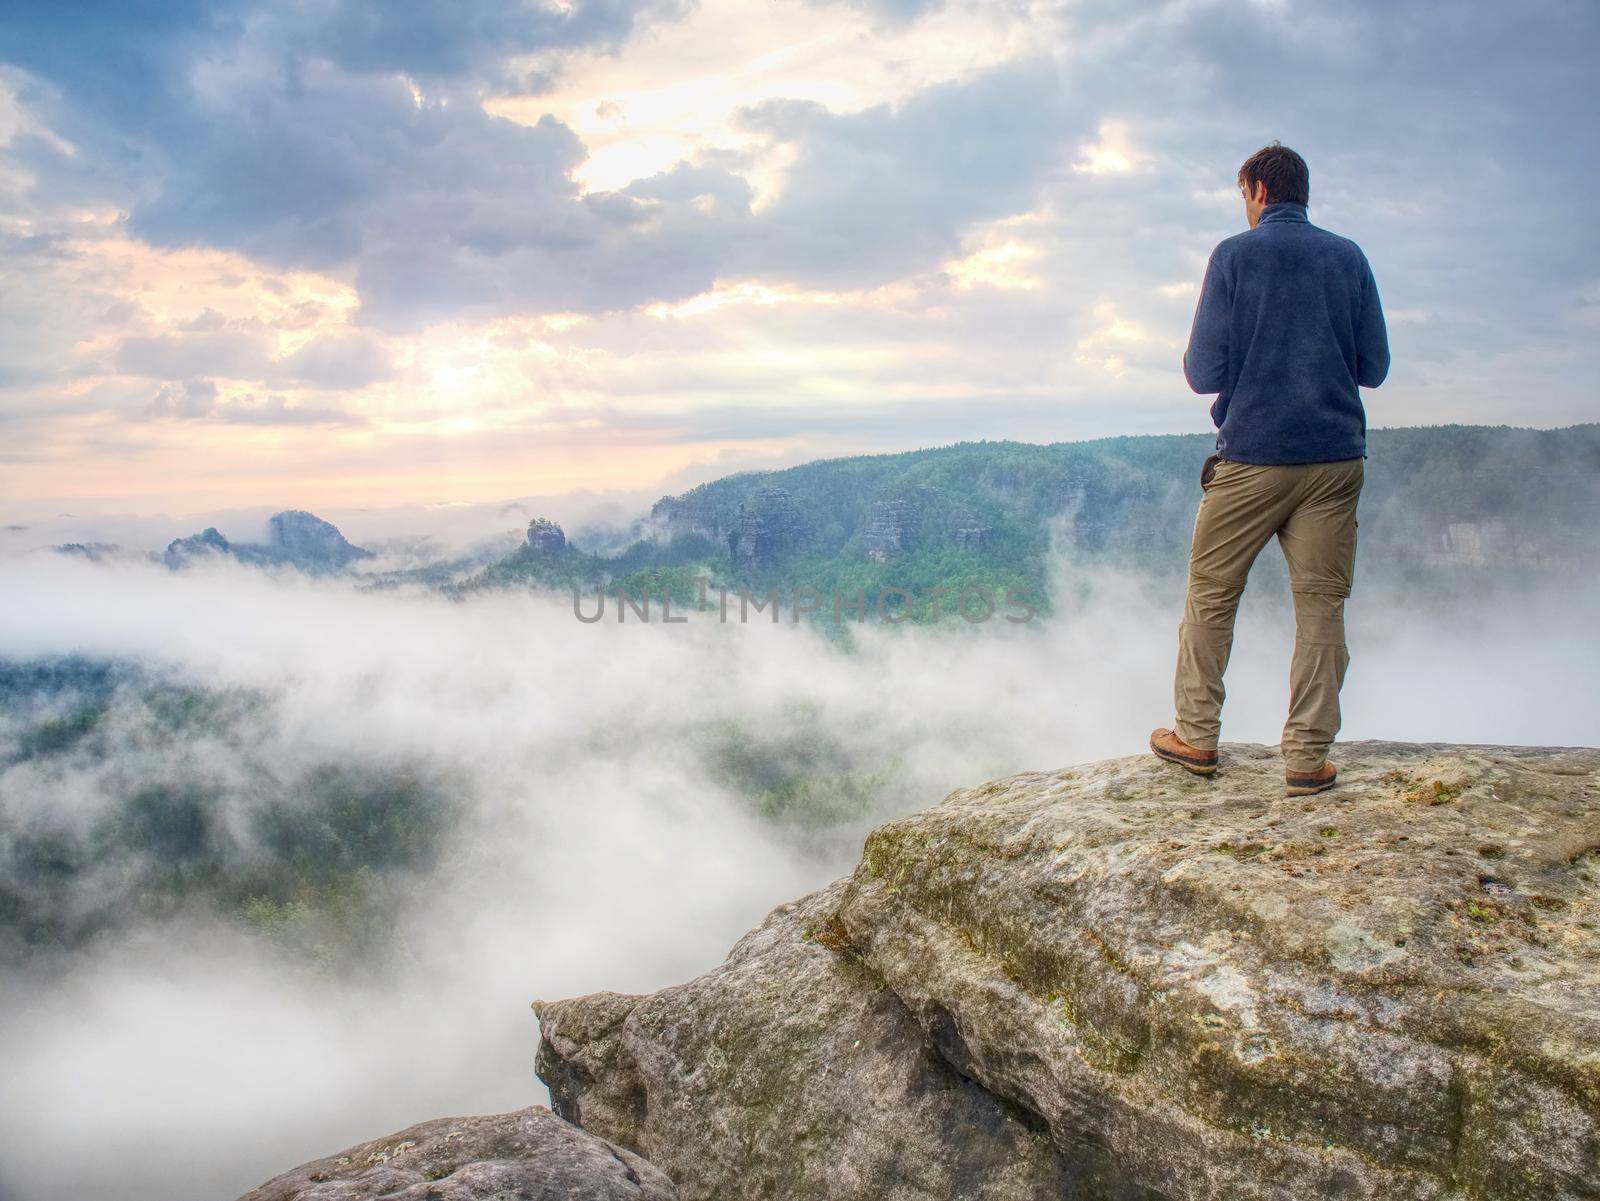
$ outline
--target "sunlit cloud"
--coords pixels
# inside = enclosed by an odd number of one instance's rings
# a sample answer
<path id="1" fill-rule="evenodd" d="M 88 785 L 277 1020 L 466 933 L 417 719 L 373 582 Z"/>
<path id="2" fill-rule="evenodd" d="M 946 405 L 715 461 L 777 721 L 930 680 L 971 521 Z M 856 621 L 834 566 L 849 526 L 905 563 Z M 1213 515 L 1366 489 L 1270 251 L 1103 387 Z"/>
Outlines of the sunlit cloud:
<path id="1" fill-rule="evenodd" d="M 969 252 L 961 258 L 948 261 L 941 268 L 962 290 L 983 287 L 1030 291 L 1044 288 L 1048 281 L 1036 271 L 1038 264 L 1048 251 L 1038 240 L 1044 235 L 1042 213 L 1022 213 L 976 227 L 963 242 Z"/>
<path id="2" fill-rule="evenodd" d="M 705 315 L 729 306 L 772 306 L 786 304 L 838 304 L 847 302 L 845 294 L 831 293 L 768 286 L 756 283 L 740 283 L 729 285 L 721 285 L 688 300 L 672 304 L 658 303 L 646 307 L 643 312 L 654 318 L 679 320 Z"/>
<path id="3" fill-rule="evenodd" d="M 839 114 L 897 101 L 931 84 L 1006 62 L 1027 51 L 1040 30 L 1026 9 L 998 4 L 957 4 L 932 11 L 900 29 L 888 30 L 860 9 L 787 0 L 753 6 L 738 0 L 705 0 L 682 22 L 659 24 L 635 37 L 617 54 L 562 55 L 556 91 L 532 97 L 497 97 L 484 101 L 485 110 L 531 125 L 549 112 L 583 138 L 588 157 L 573 175 L 588 191 L 606 191 L 670 168 L 674 163 L 710 153 L 732 154 L 754 189 L 754 208 L 769 204 L 783 185 L 793 148 L 741 131 L 737 111 L 774 96 L 816 102 Z M 541 66 L 546 56 L 534 56 L 530 65 Z"/>
<path id="4" fill-rule="evenodd" d="M 1114 301 L 1104 300 L 1094 306 L 1093 312 L 1098 324 L 1095 329 L 1078 341 L 1075 359 L 1079 364 L 1101 371 L 1114 378 L 1120 378 L 1133 366 L 1145 364 L 1154 355 L 1162 355 L 1161 364 L 1169 367 L 1169 360 L 1182 349 L 1183 342 L 1170 337 L 1163 337 L 1141 323 L 1124 315 Z"/>
<path id="5" fill-rule="evenodd" d="M 1125 123 L 1118 121 L 1108 121 L 1100 124 L 1098 141 L 1084 144 L 1073 170 L 1084 174 L 1097 175 L 1121 174 L 1135 171 L 1146 165 L 1149 157 L 1133 148 Z"/>

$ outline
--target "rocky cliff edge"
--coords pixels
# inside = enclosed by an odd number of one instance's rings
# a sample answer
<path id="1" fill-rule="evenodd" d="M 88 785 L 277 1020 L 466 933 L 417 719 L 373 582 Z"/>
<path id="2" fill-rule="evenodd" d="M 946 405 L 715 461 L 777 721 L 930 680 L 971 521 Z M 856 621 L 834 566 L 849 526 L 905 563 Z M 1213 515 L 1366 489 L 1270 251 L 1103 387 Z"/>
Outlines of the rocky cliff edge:
<path id="1" fill-rule="evenodd" d="M 773 912 L 705 976 L 645 997 L 608 993 L 534 1004 L 542 1026 L 538 1065 L 558 1114 L 660 1166 L 685 1199 L 1105 1198 L 1122 1200 L 1600 1199 L 1600 750 L 1357 743 L 1339 746 L 1340 787 L 1312 798 L 1284 798 L 1280 757 L 1264 747 L 1224 745 L 1222 773 L 1208 782 L 1144 756 L 998 779 L 872 831 L 853 874 Z"/>

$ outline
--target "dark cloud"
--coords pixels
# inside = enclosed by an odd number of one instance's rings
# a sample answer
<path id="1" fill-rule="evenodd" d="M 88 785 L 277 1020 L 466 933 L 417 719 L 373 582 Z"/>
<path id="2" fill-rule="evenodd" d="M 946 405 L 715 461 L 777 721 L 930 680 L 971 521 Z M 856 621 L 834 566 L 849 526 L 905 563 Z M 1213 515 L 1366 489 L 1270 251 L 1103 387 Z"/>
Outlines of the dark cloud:
<path id="1" fill-rule="evenodd" d="M 509 252 L 545 259 L 590 248 L 597 224 L 568 175 L 586 154 L 571 130 L 548 118 L 529 128 L 488 114 L 477 103 L 488 88 L 508 89 L 507 65 L 515 56 L 581 46 L 603 49 L 619 44 L 638 21 L 667 19 L 681 11 L 678 0 L 577 0 L 567 11 L 545 3 L 395 5 L 369 0 L 306 6 L 135 3 L 89 6 L 31 6 L 9 17 L 0 36 L 0 58 L 31 73 L 22 97 L 58 137 L 26 132 L 12 142 L 11 158 L 57 201 L 112 200 L 129 208 L 129 230 L 158 247 L 204 245 L 238 251 L 273 266 L 324 269 L 353 264 L 375 293 L 372 317 L 411 324 L 453 314 L 454 307 L 500 308 L 520 294 L 498 271 Z M 525 292 L 532 303 L 584 295 L 587 289 L 562 285 L 552 261 L 541 262 Z M 419 103 L 402 73 L 425 91 Z"/>
<path id="2" fill-rule="evenodd" d="M 363 73 L 399 70 L 421 81 L 448 81 L 464 75 L 481 75 L 502 83 L 501 66 L 509 58 L 555 48 L 614 49 L 625 40 L 638 20 L 671 19 L 685 11 L 687 0 L 578 0 L 567 10 L 543 0 L 514 0 L 504 3 L 463 3 L 459 0 L 415 0 L 400 6 L 389 0 L 346 0 L 338 4 L 314 7 L 285 6 L 277 16 L 288 27 L 284 41 L 324 55 L 344 70 Z"/>
<path id="3" fill-rule="evenodd" d="M 401 5 L 385 0 L 333 0 L 312 4 L 275 4 L 262 0 L 87 0 L 71 5 L 10 5 L 0 35 L 0 56 L 89 98 L 89 109 L 108 116 L 118 104 L 134 110 L 126 118 L 131 126 L 163 105 L 178 108 L 194 61 L 209 55 L 231 56 L 245 43 L 282 62 L 328 62 L 340 71 L 356 74 L 406 74 L 425 84 L 445 84 L 467 77 L 500 83 L 506 60 L 543 51 L 577 48 L 616 49 L 639 23 L 676 19 L 689 7 L 689 0 L 575 0 L 566 9 L 543 0 L 506 0 L 500 3 L 416 0 Z"/>

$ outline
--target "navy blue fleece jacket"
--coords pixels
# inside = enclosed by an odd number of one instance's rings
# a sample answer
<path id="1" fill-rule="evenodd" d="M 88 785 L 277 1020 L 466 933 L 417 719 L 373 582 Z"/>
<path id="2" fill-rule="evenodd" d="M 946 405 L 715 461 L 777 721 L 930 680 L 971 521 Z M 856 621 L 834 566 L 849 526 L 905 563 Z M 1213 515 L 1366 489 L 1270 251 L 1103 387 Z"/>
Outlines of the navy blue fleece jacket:
<path id="1" fill-rule="evenodd" d="M 1210 411 L 1218 430 L 1217 451 L 1221 458 L 1253 464 L 1284 464 L 1333 461 L 1365 456 L 1366 421 L 1358 387 L 1377 387 L 1386 376 L 1390 361 L 1385 324 L 1374 279 L 1364 253 L 1355 242 L 1309 223 L 1305 204 L 1278 202 L 1264 206 L 1255 228 L 1220 242 L 1209 259 L 1183 364 L 1187 382 L 1197 394 L 1219 393 Z"/>

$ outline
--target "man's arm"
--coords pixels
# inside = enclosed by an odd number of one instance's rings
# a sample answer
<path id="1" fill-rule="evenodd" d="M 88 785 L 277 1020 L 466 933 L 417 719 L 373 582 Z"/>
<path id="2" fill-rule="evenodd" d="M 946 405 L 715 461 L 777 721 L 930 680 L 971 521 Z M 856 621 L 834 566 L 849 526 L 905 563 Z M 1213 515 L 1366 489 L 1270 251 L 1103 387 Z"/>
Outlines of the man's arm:
<path id="1" fill-rule="evenodd" d="M 1226 384 L 1228 360 L 1228 334 L 1231 316 L 1231 297 L 1227 282 L 1213 252 L 1206 269 L 1186 351 L 1183 357 L 1184 374 L 1191 389 L 1198 394 L 1220 393 Z"/>
<path id="2" fill-rule="evenodd" d="M 1357 382 L 1360 387 L 1376 388 L 1384 381 L 1390 366 L 1390 354 L 1387 340 L 1386 325 L 1375 280 L 1369 265 L 1364 261 L 1364 275 L 1360 310 L 1356 330 Z"/>

